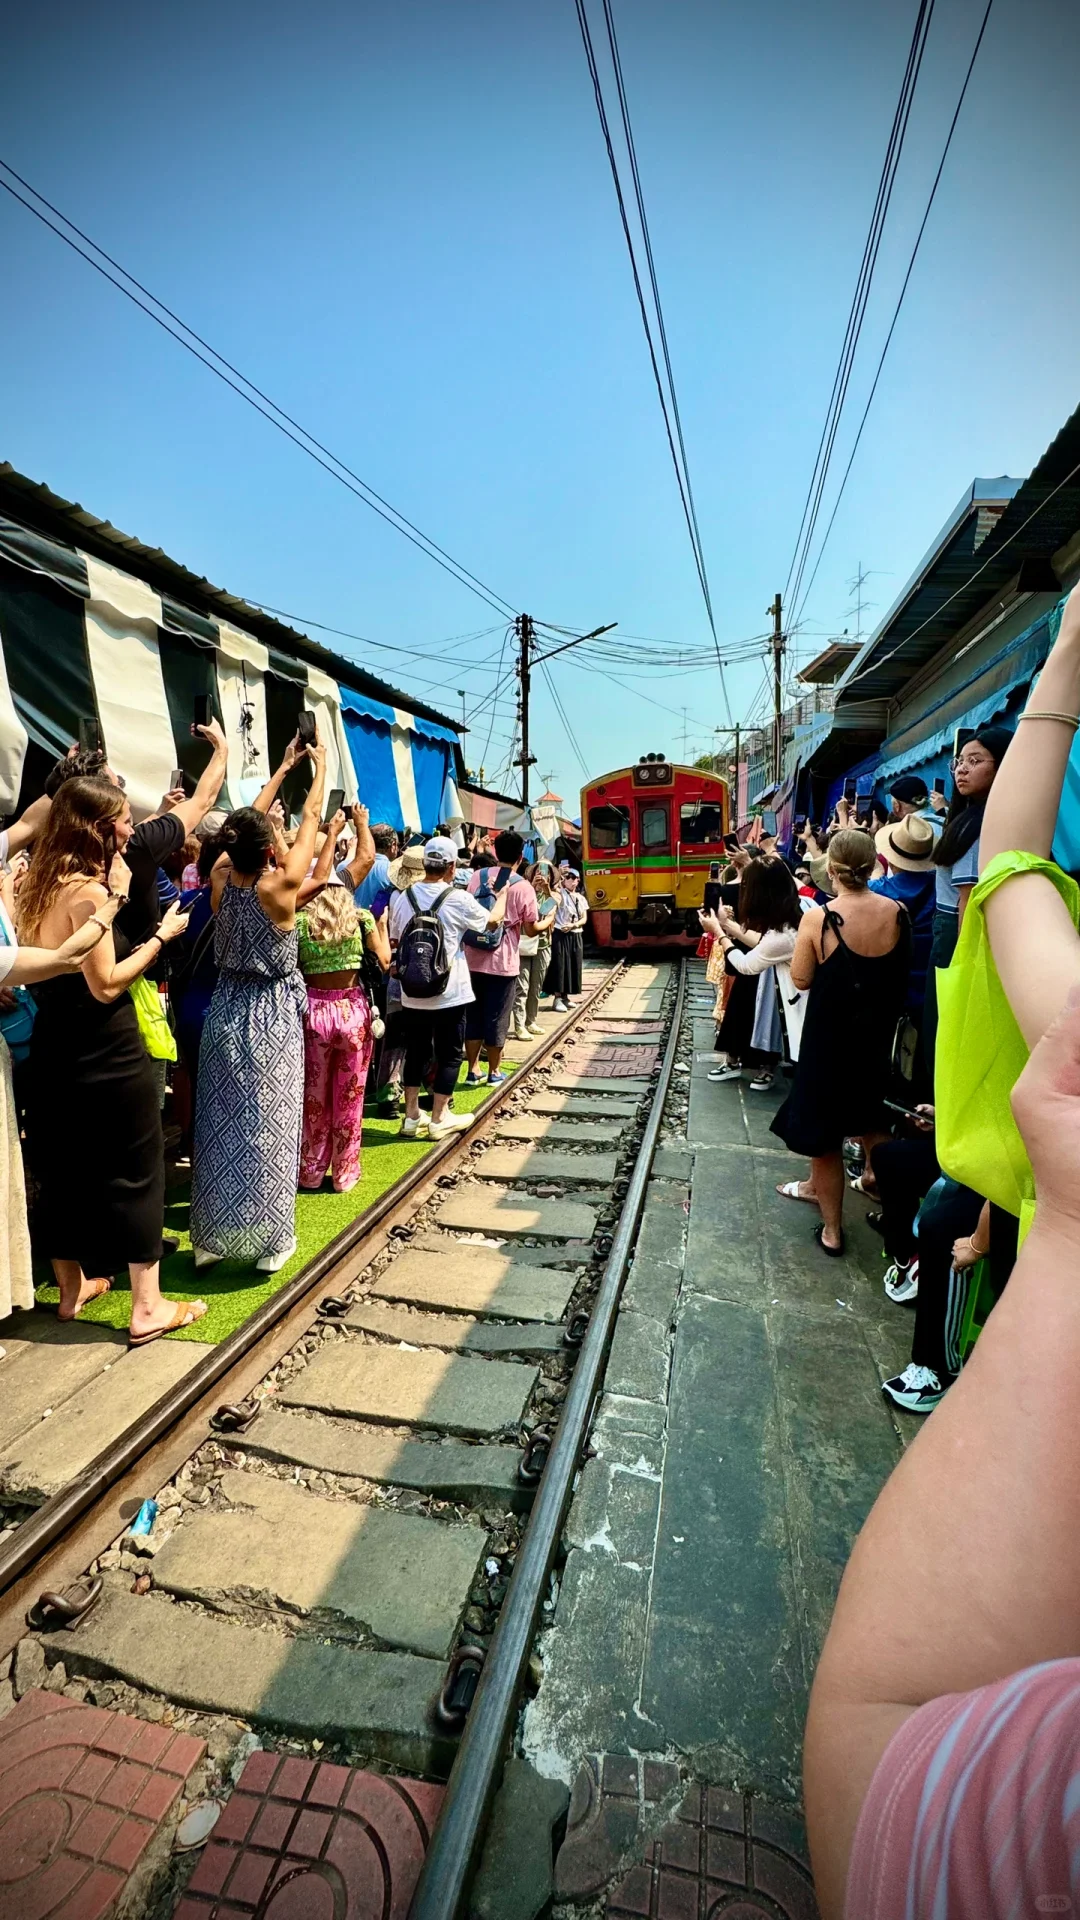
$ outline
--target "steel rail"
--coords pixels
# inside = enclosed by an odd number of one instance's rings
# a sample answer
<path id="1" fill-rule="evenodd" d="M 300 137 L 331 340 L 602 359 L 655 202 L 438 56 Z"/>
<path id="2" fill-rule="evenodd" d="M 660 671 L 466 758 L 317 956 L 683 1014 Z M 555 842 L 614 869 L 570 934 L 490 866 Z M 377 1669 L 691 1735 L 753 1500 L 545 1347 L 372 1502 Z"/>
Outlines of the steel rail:
<path id="1" fill-rule="evenodd" d="M 524 1066 L 484 1105 L 479 1125 L 437 1146 L 366 1208 L 295 1276 L 114 1440 L 59 1492 L 43 1503 L 0 1550 L 0 1595 L 17 1582 L 149 1450 L 248 1355 L 294 1307 L 329 1278 L 339 1263 L 407 1199 L 450 1163 L 463 1159 L 512 1095 L 580 1025 L 619 976 L 626 963 L 620 960 L 574 1011 L 572 1020 L 553 1030 Z"/>
<path id="2" fill-rule="evenodd" d="M 589 1429 L 643 1207 L 680 1033 L 686 978 L 685 961 L 679 971 L 676 998 L 659 1080 L 622 1211 L 554 1439 L 453 1766 L 442 1807 L 409 1912 L 408 1920 L 460 1920 L 474 1873 L 535 1634 L 540 1607 L 554 1561 L 580 1458 Z"/>

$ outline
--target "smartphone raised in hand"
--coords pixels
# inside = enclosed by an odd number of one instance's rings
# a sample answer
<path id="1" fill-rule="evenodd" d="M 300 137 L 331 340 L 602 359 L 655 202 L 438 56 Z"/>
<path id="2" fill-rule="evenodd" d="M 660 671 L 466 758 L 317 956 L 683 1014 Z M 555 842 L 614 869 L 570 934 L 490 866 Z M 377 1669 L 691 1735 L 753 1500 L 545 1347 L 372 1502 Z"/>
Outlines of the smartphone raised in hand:
<path id="1" fill-rule="evenodd" d="M 101 752 L 103 748 L 100 724 L 96 716 L 82 716 L 78 722 L 78 741 L 80 753 L 84 754 Z"/>
<path id="2" fill-rule="evenodd" d="M 345 796 L 344 789 L 336 788 L 331 791 L 326 804 L 326 811 L 323 826 L 328 826 L 338 812 L 342 810 Z"/>
<path id="3" fill-rule="evenodd" d="M 316 734 L 316 717 L 314 711 L 304 708 L 300 713 L 297 730 L 297 735 L 301 749 L 307 749 L 315 744 Z"/>
<path id="4" fill-rule="evenodd" d="M 213 717 L 211 697 L 207 694 L 199 694 L 194 697 L 192 731 L 195 735 L 200 727 L 208 727 Z"/>

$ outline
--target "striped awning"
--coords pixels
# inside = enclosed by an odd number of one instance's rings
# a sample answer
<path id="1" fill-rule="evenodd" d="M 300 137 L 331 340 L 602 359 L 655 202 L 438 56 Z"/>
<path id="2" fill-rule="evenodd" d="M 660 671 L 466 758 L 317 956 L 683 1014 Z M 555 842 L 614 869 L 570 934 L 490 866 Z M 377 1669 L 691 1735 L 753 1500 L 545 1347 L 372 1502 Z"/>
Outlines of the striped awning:
<path id="1" fill-rule="evenodd" d="M 327 789 L 342 788 L 348 803 L 362 797 L 375 819 L 425 833 L 444 820 L 452 789 L 454 731 L 400 707 L 388 705 L 235 625 L 185 608 L 126 570 L 0 517 L 0 815 L 16 810 L 30 742 L 51 758 L 62 756 L 77 737 L 80 718 L 97 717 L 110 763 L 123 774 L 136 818 L 157 810 L 175 766 L 196 777 L 207 762 L 207 746 L 190 731 L 196 696 L 208 696 L 229 742 L 225 805 L 250 804 L 284 754 L 304 707 L 313 711 L 328 752 Z M 300 807 L 309 771 L 301 765 L 285 784 L 286 805 Z"/>

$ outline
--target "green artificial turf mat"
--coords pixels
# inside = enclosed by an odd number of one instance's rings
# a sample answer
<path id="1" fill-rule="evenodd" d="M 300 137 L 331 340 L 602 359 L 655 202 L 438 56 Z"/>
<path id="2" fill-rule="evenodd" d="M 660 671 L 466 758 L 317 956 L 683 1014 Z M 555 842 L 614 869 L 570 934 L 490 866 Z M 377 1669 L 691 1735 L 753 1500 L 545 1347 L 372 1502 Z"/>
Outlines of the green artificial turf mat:
<path id="1" fill-rule="evenodd" d="M 208 1311 L 197 1323 L 168 1337 L 215 1344 L 228 1337 L 358 1216 L 431 1150 L 431 1142 L 405 1140 L 401 1134 L 401 1120 L 369 1118 L 364 1120 L 362 1180 L 349 1193 L 337 1194 L 328 1185 L 318 1194 L 298 1194 L 296 1208 L 297 1252 L 276 1274 L 263 1275 L 251 1264 L 225 1260 L 196 1274 L 188 1235 L 189 1193 L 175 1189 L 167 1198 L 164 1231 L 180 1239 L 180 1250 L 161 1264 L 161 1290 L 174 1300 L 205 1299 Z M 127 1274 L 115 1278 L 111 1292 L 88 1304 L 79 1319 L 126 1329 L 130 1318 L 130 1291 Z M 488 1088 L 467 1089 L 460 1085 L 454 1096 L 455 1111 L 473 1111 L 490 1097 Z M 57 1303 L 59 1289 L 44 1280 L 36 1288 L 38 1304 Z"/>

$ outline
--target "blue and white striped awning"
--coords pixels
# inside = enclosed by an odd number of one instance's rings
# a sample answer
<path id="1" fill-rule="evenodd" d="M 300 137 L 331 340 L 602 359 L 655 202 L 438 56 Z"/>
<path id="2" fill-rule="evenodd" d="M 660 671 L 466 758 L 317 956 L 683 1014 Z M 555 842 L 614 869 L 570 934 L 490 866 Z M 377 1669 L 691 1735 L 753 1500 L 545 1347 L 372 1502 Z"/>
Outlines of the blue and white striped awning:
<path id="1" fill-rule="evenodd" d="M 195 695 L 208 695 L 229 741 L 225 804 L 249 804 L 281 759 L 303 707 L 313 710 L 328 753 L 327 785 L 369 805 L 371 817 L 411 831 L 431 831 L 440 821 L 452 825 L 462 817 L 453 779 L 455 731 L 433 720 L 389 704 L 230 623 L 185 609 L 128 571 L 0 519 L 0 815 L 16 809 L 29 742 L 58 758 L 77 737 L 80 717 L 97 717 L 110 763 L 123 774 L 137 818 L 156 811 L 176 766 L 196 776 L 206 762 L 206 745 L 190 734 Z"/>

